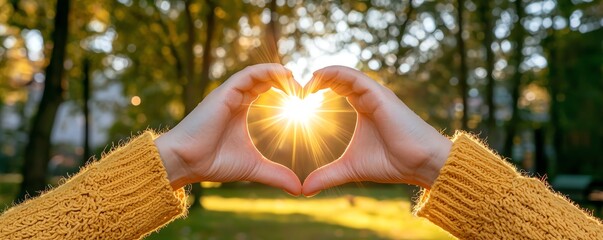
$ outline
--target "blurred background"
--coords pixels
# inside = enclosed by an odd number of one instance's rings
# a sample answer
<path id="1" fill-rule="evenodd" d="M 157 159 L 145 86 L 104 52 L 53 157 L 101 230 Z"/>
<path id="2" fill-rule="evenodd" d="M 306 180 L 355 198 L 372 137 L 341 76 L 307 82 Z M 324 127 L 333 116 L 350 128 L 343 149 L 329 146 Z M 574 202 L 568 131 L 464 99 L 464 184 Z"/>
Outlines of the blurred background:
<path id="1" fill-rule="evenodd" d="M 412 0 L 331 1 L 271 0 L 220 1 L 214 0 L 119 0 L 115 1 L 29 0 L 0 0 L 0 209 L 57 183 L 57 179 L 75 173 L 82 166 L 145 129 L 166 130 L 173 126 L 197 105 L 209 91 L 218 86 L 232 74 L 251 64 L 276 61 L 291 69 L 302 84 L 308 81 L 313 71 L 334 64 L 357 68 L 391 89 L 422 118 L 449 136 L 461 129 L 477 134 L 494 149 L 525 172 L 545 180 L 582 206 L 601 216 L 603 161 L 603 2 L 596 0 L 498 0 L 488 1 L 466 0 L 442 1 Z M 402 185 L 353 184 L 330 190 L 313 199 L 296 199 L 276 190 L 249 183 L 203 183 L 192 187 L 190 218 L 177 221 L 149 238 L 190 239 L 447 239 L 447 234 L 426 221 L 412 216 L 410 210 L 417 189 Z M 329 117 L 339 124 L 336 133 L 322 132 L 330 146 L 329 153 L 312 165 L 297 169 L 291 158 L 296 158 L 290 147 L 273 146 L 252 123 L 265 116 L 252 108 L 249 118 L 251 135 L 260 150 L 299 172 L 302 178 L 311 170 L 338 157 L 344 149 L 354 129 L 355 115 L 344 99 L 337 99 L 337 108 L 347 110 Z"/>

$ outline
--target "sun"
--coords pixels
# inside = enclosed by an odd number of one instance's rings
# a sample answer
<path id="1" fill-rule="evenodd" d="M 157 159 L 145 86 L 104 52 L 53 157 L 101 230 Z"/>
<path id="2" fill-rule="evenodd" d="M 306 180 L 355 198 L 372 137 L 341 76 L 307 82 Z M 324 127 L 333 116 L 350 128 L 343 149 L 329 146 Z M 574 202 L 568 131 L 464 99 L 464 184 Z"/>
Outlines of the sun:
<path id="1" fill-rule="evenodd" d="M 296 96 L 291 96 L 287 95 L 282 99 L 280 117 L 286 119 L 291 122 L 299 124 L 308 125 L 312 119 L 316 117 L 318 112 L 322 105 L 324 98 L 323 93 L 317 93 L 309 95 L 302 99 Z"/>
<path id="2" fill-rule="evenodd" d="M 356 113 L 344 98 L 327 89 L 300 98 L 293 93 L 289 93 L 273 88 L 256 99 L 250 107 L 248 115 L 248 130 L 254 144 L 265 157 L 290 168 L 294 171 L 303 179 L 315 169 L 326 164 L 331 160 L 336 159 L 344 152 L 353 134 L 357 117 Z"/>

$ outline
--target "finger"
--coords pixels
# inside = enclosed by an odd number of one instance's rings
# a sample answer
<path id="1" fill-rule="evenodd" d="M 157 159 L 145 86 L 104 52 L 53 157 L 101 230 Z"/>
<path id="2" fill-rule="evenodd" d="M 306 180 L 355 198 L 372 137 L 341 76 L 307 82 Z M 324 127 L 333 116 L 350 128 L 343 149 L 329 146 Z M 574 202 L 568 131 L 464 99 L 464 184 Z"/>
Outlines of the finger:
<path id="1" fill-rule="evenodd" d="M 302 88 L 300 84 L 296 81 L 294 79 L 291 71 L 283 66 L 279 64 L 259 64 L 252 67 L 251 77 L 257 81 L 268 80 L 272 85 L 274 87 L 281 90 L 289 95 L 293 95 L 297 96 L 301 92 Z"/>
<path id="2" fill-rule="evenodd" d="M 284 166 L 274 162 L 264 159 L 256 167 L 253 174 L 246 180 L 256 182 L 262 183 L 267 185 L 275 187 L 280 188 L 292 195 L 297 196 L 301 195 L 301 183 L 297 175 L 288 168 Z"/>
<path id="3" fill-rule="evenodd" d="M 334 78 L 334 76 L 327 76 L 318 70 L 313 73 L 313 77 L 310 80 L 304 87 L 302 91 L 302 98 L 308 95 L 329 87 L 329 84 L 327 84 L 327 81 L 332 81 Z"/>
<path id="4" fill-rule="evenodd" d="M 283 77 L 273 77 L 271 82 L 274 87 L 281 90 L 287 94 L 288 95 L 293 96 L 297 96 L 301 95 L 302 90 L 302 86 L 294 79 L 292 74 L 290 70 L 287 69 L 288 73 L 288 75 Z"/>
<path id="5" fill-rule="evenodd" d="M 251 97 L 255 97 L 271 89 L 272 88 L 272 84 L 268 82 L 261 82 L 255 85 L 249 90 L 247 91 L 253 96 Z"/>
<path id="6" fill-rule="evenodd" d="M 306 94 L 313 93 L 321 89 L 330 88 L 338 94 L 346 97 L 352 94 L 361 94 L 367 91 L 379 88 L 380 84 L 376 82 L 358 70 L 352 68 L 341 66 L 329 66 L 314 72 L 314 76 L 303 89 L 303 93 Z"/>
<path id="7" fill-rule="evenodd" d="M 282 90 L 288 94 L 293 95 L 297 95 L 297 93 L 301 92 L 301 86 L 293 79 L 291 71 L 279 64 L 259 64 L 257 65 L 250 66 L 239 72 L 234 75 L 231 80 L 228 81 L 227 86 L 243 92 L 249 91 L 255 88 L 258 84 L 269 83 L 274 87 Z M 262 88 L 263 92 L 267 91 L 269 89 Z"/>
<path id="8" fill-rule="evenodd" d="M 345 164 L 343 161 L 337 160 L 333 162 L 322 167 L 317 169 L 308 175 L 303 184 L 302 191 L 303 194 L 308 197 L 313 196 L 325 189 L 343 184 L 345 183 L 357 181 L 354 175 Z"/>

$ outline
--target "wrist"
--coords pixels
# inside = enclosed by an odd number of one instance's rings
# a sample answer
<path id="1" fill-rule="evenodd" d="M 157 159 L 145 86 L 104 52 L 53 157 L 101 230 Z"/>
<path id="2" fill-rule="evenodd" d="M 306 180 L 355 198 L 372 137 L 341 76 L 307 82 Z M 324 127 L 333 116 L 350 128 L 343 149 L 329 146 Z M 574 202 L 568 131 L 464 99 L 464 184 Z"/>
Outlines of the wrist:
<path id="1" fill-rule="evenodd" d="M 429 189 L 434 184 L 440 173 L 441 168 L 443 167 L 447 160 L 452 146 L 452 141 L 445 136 L 439 135 L 442 137 L 432 145 L 433 147 L 429 154 L 429 158 L 425 164 L 422 168 L 420 172 L 422 173 L 419 180 L 421 187 Z"/>
<path id="2" fill-rule="evenodd" d="M 181 157 L 179 156 L 171 145 L 175 141 L 170 141 L 167 133 L 155 139 L 155 144 L 159 152 L 162 162 L 167 174 L 167 177 L 170 182 L 170 184 L 174 190 L 178 189 L 190 183 L 188 177 L 188 170 L 183 162 Z"/>

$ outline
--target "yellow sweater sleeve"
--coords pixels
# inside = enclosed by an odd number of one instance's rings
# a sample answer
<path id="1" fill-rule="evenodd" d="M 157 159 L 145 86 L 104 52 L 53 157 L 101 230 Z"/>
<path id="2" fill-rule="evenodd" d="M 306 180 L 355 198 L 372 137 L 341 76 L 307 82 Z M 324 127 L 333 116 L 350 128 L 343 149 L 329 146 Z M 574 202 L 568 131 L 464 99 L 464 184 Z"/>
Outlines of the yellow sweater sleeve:
<path id="1" fill-rule="evenodd" d="M 60 186 L 40 196 L 9 209 L 0 216 L 0 239 L 138 239 L 168 223 L 172 220 L 186 214 L 185 193 L 183 189 L 174 191 L 169 184 L 166 172 L 154 143 L 154 134 L 147 132 L 136 138 L 126 145 L 115 150 L 99 161 L 91 164 Z"/>
<path id="2" fill-rule="evenodd" d="M 514 167 L 503 160 L 474 138 L 461 132 L 453 138 L 453 145 L 448 159 L 431 189 L 425 190 L 418 205 L 417 215 L 428 219 L 453 235 L 461 239 L 603 239 L 603 226 L 600 221 L 584 212 L 563 197 L 551 191 L 548 186 L 537 179 L 524 177 L 516 171 Z"/>

